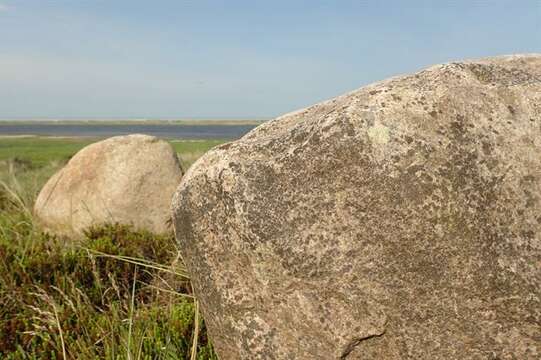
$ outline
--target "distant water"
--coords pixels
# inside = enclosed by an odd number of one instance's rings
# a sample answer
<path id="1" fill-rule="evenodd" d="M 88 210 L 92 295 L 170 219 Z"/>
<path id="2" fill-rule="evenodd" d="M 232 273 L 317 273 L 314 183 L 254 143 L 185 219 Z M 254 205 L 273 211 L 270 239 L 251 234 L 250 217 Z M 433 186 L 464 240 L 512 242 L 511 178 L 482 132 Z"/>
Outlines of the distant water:
<path id="1" fill-rule="evenodd" d="M 99 137 L 99 138 L 137 133 L 145 134 L 170 139 L 238 139 L 257 125 L 207 125 L 163 124 L 92 124 L 42 124 L 36 123 L 14 124 L 13 123 L 5 124 L 0 124 L 0 135 L 27 135 L 81 137 Z"/>

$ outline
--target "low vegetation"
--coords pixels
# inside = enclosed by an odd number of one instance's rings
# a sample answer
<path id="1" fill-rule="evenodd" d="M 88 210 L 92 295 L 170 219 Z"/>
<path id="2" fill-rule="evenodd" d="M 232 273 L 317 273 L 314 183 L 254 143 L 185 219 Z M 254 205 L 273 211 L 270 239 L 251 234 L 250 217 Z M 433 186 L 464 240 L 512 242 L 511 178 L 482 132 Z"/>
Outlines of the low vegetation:
<path id="1" fill-rule="evenodd" d="M 70 157 L 85 146 L 96 141 L 96 139 L 76 138 L 62 138 L 40 137 L 29 136 L 27 137 L 8 137 L 0 138 L 0 162 L 5 162 L 9 160 L 23 162 L 34 167 L 45 167 L 67 161 Z M 195 160 L 211 148 L 224 142 L 224 140 L 171 140 L 170 143 L 177 152 L 182 162 L 184 167 L 191 165 Z"/>
<path id="2" fill-rule="evenodd" d="M 172 236 L 158 236 L 119 225 L 109 224 L 87 230 L 83 238 L 75 241 L 55 237 L 43 232 L 34 221 L 31 210 L 35 196 L 46 179 L 88 141 L 49 139 L 3 139 L 0 143 L 0 359 L 129 359 L 216 359 L 197 308 L 190 284 Z M 189 160 L 187 166 L 218 141 L 187 142 L 172 143 L 181 156 Z"/>

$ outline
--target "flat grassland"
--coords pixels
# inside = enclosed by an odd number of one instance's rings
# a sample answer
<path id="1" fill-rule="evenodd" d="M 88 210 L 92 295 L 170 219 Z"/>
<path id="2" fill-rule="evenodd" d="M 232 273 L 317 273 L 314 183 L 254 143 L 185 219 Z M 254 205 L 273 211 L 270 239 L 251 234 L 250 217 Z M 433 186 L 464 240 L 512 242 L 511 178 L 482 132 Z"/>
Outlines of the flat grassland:
<path id="1" fill-rule="evenodd" d="M 18 159 L 24 161 L 29 161 L 38 166 L 45 166 L 52 162 L 65 161 L 78 151 L 89 144 L 97 141 L 100 139 L 94 139 L 73 137 L 57 138 L 53 137 L 21 136 L 19 137 L 14 136 L 10 137 L 0 137 L 0 161 L 6 161 L 12 159 Z M 169 140 L 170 143 L 177 152 L 182 163 L 183 167 L 188 167 L 199 157 L 211 148 L 223 143 L 227 140 Z"/>
<path id="2" fill-rule="evenodd" d="M 43 232 L 32 216 L 33 202 L 42 185 L 79 150 L 95 140 L 83 138 L 0 137 L 0 359 L 15 359 L 217 359 L 210 343 L 177 248 L 173 236 L 157 236 L 112 223 L 89 229 L 84 238 L 77 241 L 58 238 Z M 185 169 L 210 148 L 223 142 L 219 140 L 171 140 L 171 144 L 177 151 Z"/>

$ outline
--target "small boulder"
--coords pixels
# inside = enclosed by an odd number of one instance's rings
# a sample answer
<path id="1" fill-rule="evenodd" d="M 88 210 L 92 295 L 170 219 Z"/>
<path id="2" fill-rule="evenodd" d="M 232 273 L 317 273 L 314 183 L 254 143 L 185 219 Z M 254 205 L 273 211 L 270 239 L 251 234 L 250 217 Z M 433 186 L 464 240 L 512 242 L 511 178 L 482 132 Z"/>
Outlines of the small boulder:
<path id="1" fill-rule="evenodd" d="M 49 179 L 39 194 L 35 203 L 34 212 L 41 224 L 48 230 L 55 234 L 69 236 L 80 236 L 85 228 L 105 223 L 117 223 L 133 225 L 135 229 L 144 229 L 157 233 L 166 233 L 172 230 L 170 226 L 170 206 L 171 198 L 182 177 L 182 168 L 174 150 L 168 143 L 153 136 L 135 134 L 133 135 L 113 137 L 87 146 L 74 155 L 64 167 Z"/>
<path id="2" fill-rule="evenodd" d="M 389 79 L 263 124 L 238 141 L 217 147 L 201 158 L 186 174 L 173 200 L 175 231 L 216 351 L 221 359 L 393 359 L 541 359 L 541 55 L 499 57 L 438 65 L 412 75 Z"/>

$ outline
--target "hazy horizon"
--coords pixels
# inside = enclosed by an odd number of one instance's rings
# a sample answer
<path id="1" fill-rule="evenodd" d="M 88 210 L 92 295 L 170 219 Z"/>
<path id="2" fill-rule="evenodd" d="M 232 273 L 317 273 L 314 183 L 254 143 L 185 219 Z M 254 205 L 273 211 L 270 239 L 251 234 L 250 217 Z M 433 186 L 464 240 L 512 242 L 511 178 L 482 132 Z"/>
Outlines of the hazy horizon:
<path id="1" fill-rule="evenodd" d="M 137 0 L 108 2 L 101 0 L 78 2 L 63 0 L 0 0 L 0 30 L 3 35 L 0 58 L 0 120 L 109 120 L 140 119 L 235 120 L 270 119 L 389 77 L 413 72 L 437 63 L 498 55 L 541 52 L 541 2 L 536 0 L 520 1 L 412 1 L 407 3 L 396 1 L 342 1 L 338 3 L 322 1 L 276 1 L 269 3 L 211 1 L 183 2 L 165 0 L 158 3 Z"/>
<path id="2" fill-rule="evenodd" d="M 165 117 L 146 118 L 128 117 L 51 117 L 13 117 L 11 118 L 0 118 L 0 122 L 20 121 L 35 122 L 62 122 L 66 121 L 68 122 L 72 121 L 83 122 L 105 122 L 112 121 L 110 122 L 121 121 L 146 121 L 151 122 L 155 121 L 162 122 L 199 122 L 197 121 L 206 122 L 215 122 L 217 121 L 232 122 L 236 121 L 241 122 L 253 121 L 255 122 L 272 120 L 272 118 L 241 117 L 173 117 L 169 118 Z"/>

